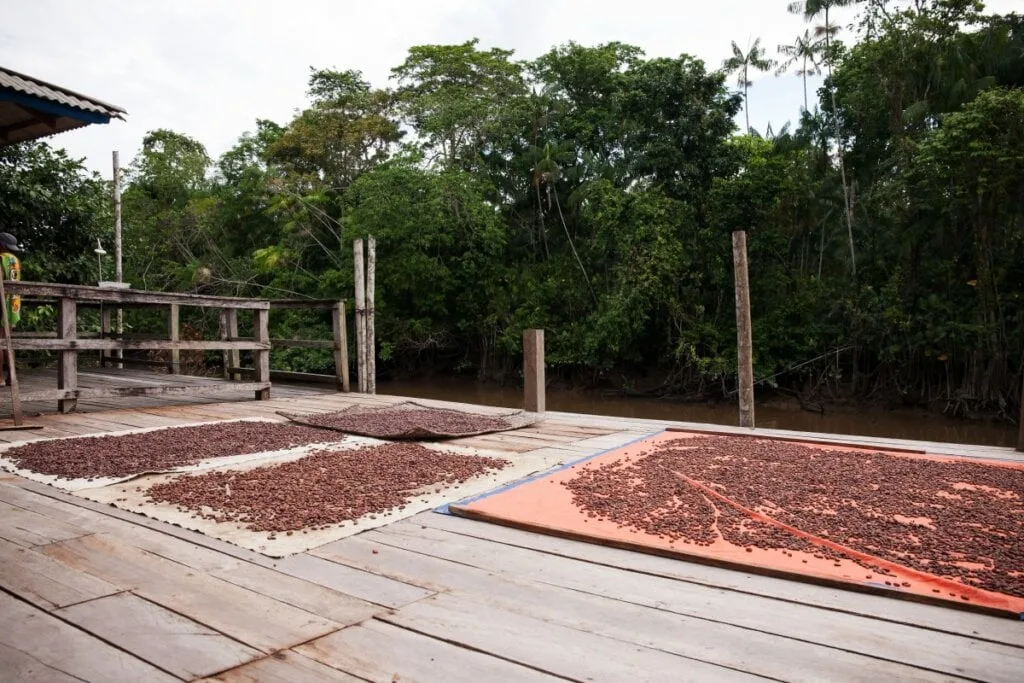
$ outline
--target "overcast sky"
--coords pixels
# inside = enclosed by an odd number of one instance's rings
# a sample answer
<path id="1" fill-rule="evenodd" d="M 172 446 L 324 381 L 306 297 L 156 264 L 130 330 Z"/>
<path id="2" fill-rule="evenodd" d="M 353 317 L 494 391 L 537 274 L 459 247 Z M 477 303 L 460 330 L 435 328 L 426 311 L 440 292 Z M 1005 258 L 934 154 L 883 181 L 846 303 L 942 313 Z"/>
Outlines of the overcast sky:
<path id="1" fill-rule="evenodd" d="M 459 42 L 478 37 L 482 46 L 514 49 L 518 58 L 531 58 L 570 40 L 589 45 L 615 40 L 638 45 L 651 57 L 693 54 L 715 69 L 729 54 L 732 39 L 744 47 L 757 36 L 772 50 L 804 32 L 804 21 L 785 12 L 789 0 L 631 0 L 627 2 L 604 0 L 375 0 L 357 3 L 334 0 L 179 0 L 160 2 L 149 0 L 38 0 L 5 4 L 0 33 L 0 64 L 126 108 L 128 120 L 66 133 L 50 140 L 109 178 L 111 150 L 119 150 L 124 165 L 136 154 L 147 131 L 163 127 L 198 138 L 216 158 L 260 117 L 286 123 L 304 103 L 309 67 L 359 69 L 375 85 L 386 86 L 391 68 L 401 63 L 410 45 Z M 751 125 L 758 130 L 796 120 L 803 97 L 799 77 L 759 75 L 751 91 Z M 991 11 L 1008 12 L 1019 6 L 1020 0 L 989 0 Z M 848 23 L 854 15 L 848 11 L 839 17 Z"/>

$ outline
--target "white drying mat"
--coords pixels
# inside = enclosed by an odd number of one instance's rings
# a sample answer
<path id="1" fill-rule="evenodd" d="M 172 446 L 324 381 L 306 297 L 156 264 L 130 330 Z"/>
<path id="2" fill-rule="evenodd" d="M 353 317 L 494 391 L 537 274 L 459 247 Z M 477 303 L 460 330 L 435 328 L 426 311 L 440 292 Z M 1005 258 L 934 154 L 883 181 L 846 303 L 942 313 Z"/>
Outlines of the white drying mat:
<path id="1" fill-rule="evenodd" d="M 278 414 L 297 424 L 349 434 L 399 441 L 431 441 L 461 438 L 515 430 L 529 426 L 541 420 L 541 415 L 518 410 L 496 414 L 474 412 L 433 407 L 411 401 L 381 407 L 369 408 L 357 405 L 338 411 L 327 413 L 304 414 L 302 415 L 278 411 Z M 489 418 L 499 420 L 506 423 L 502 426 L 452 432 L 442 432 L 433 430 L 425 426 L 414 426 L 396 430 L 385 434 L 376 434 L 361 430 L 358 426 L 345 428 L 322 422 L 333 417 L 356 418 L 361 416 L 374 417 L 410 410 L 426 410 L 458 416 L 474 418 Z"/>
<path id="2" fill-rule="evenodd" d="M 145 495 L 149 487 L 175 478 L 178 474 L 161 474 L 141 477 L 129 482 L 77 491 L 75 495 L 97 502 L 110 505 L 197 532 L 276 558 L 301 552 L 459 500 L 486 492 L 561 464 L 565 455 L 555 452 L 535 454 L 517 454 L 458 446 L 423 443 L 424 448 L 471 456 L 501 458 L 513 463 L 503 470 L 486 472 L 460 484 L 452 485 L 433 484 L 426 486 L 410 498 L 404 509 L 395 509 L 332 525 L 326 528 L 293 531 L 291 537 L 284 532 L 271 533 L 253 531 L 236 522 L 218 522 L 196 516 L 191 512 L 181 512 L 175 504 L 149 501 Z M 205 470 L 230 470 L 243 471 L 270 464 L 287 462 L 305 456 L 310 449 L 303 448 L 227 465 L 221 462 Z M 387 442 L 361 437 L 350 437 L 330 450 L 343 450 L 383 444 Z"/>
<path id="3" fill-rule="evenodd" d="M 124 482 L 129 482 L 152 474 L 192 472 L 281 456 L 289 456 L 293 459 L 312 451 L 337 444 L 343 440 L 348 444 L 366 445 L 367 440 L 360 437 L 350 437 L 324 430 L 324 441 L 292 449 L 268 452 L 244 454 L 206 459 L 196 464 L 118 477 L 68 479 L 41 473 L 19 467 L 14 461 L 5 457 L 4 453 L 13 447 L 41 443 L 37 440 L 17 442 L 0 445 L 0 469 L 4 470 L 33 481 L 46 484 L 71 492 L 100 488 Z M 283 424 L 278 420 L 263 418 L 241 418 L 209 422 L 186 423 L 178 425 L 143 428 L 70 437 L 61 437 L 61 441 L 132 435 L 164 430 L 242 422 L 254 422 L 272 424 Z"/>

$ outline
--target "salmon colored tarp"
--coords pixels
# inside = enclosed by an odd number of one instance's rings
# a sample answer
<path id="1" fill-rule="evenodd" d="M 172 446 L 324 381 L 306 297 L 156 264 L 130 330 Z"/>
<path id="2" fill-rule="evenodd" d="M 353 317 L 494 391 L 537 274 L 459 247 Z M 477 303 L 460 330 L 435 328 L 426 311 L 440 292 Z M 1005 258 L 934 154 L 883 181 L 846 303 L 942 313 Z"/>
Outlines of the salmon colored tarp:
<path id="1" fill-rule="evenodd" d="M 846 560 L 826 559 L 817 553 L 741 546 L 729 542 L 720 536 L 708 545 L 699 545 L 648 533 L 591 515 L 574 505 L 573 492 L 564 485 L 586 469 L 631 463 L 658 447 L 677 440 L 696 437 L 708 438 L 707 434 L 673 431 L 662 433 L 505 488 L 448 507 L 451 514 L 507 525 L 537 532 L 766 574 L 999 614 L 1024 619 L 1024 598 L 988 590 L 883 559 L 780 522 L 730 499 L 711 486 L 677 471 L 674 475 L 698 490 L 718 509 L 728 507 L 737 510 L 751 520 L 776 527 L 819 548 L 842 553 Z M 879 453 L 902 458 L 945 461 L 967 461 L 962 459 L 844 445 L 803 442 L 791 442 L 825 452 L 833 451 Z M 1024 463 L 969 459 L 971 463 L 1024 470 Z M 875 574 L 853 560 L 886 570 L 887 575 Z"/>

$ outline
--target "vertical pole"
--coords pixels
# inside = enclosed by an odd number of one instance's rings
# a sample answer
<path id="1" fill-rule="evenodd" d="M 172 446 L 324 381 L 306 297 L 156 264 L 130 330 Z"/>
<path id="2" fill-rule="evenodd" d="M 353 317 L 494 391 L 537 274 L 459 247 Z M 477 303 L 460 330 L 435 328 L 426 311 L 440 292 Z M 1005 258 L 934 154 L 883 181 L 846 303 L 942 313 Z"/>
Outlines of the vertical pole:
<path id="1" fill-rule="evenodd" d="M 256 382 L 270 383 L 270 369 L 269 306 L 267 309 L 254 309 L 254 332 L 255 340 L 259 343 L 265 344 L 267 348 L 254 351 L 254 363 L 256 371 Z M 255 390 L 255 400 L 270 400 L 270 387 Z"/>
<path id="2" fill-rule="evenodd" d="M 239 337 L 238 324 L 238 309 L 227 309 L 227 330 L 229 339 L 235 339 Z M 237 368 L 241 367 L 241 360 L 240 351 L 236 349 L 232 349 L 228 352 L 228 356 L 230 363 L 230 367 Z M 236 371 L 232 373 L 231 379 L 237 380 L 241 380 L 241 374 Z"/>
<path id="3" fill-rule="evenodd" d="M 77 303 L 74 298 L 60 298 L 58 314 L 58 336 L 67 346 L 71 346 L 77 337 Z M 58 378 L 58 388 L 64 390 L 77 391 L 77 351 L 72 348 L 59 351 Z M 77 399 L 58 399 L 58 412 L 63 413 L 69 413 L 76 409 Z"/>
<path id="4" fill-rule="evenodd" d="M 114 238 L 115 260 L 115 281 L 119 283 L 123 282 L 122 247 L 122 211 L 121 188 L 121 177 L 118 151 L 113 151 L 112 155 L 113 165 L 113 192 L 114 214 Z M 123 309 L 117 307 L 117 331 L 119 340 L 123 335 Z M 113 353 L 118 359 L 123 358 L 123 352 L 120 348 Z M 123 363 L 117 363 L 116 368 L 123 368 Z"/>
<path id="5" fill-rule="evenodd" d="M 365 289 L 364 251 L 362 238 L 353 241 L 354 261 L 356 348 L 356 353 L 358 384 L 358 391 L 364 394 L 367 390 L 366 374 L 365 331 L 365 308 L 366 304 Z"/>
<path id="6" fill-rule="evenodd" d="M 0 317 L 2 317 L 2 328 L 4 335 L 6 360 L 9 368 L 10 378 L 10 387 L 12 406 L 12 415 L 15 427 L 20 427 L 23 423 L 23 414 L 15 364 L 15 357 L 12 342 L 12 332 L 8 315 L 7 300 L 4 284 L 4 273 L 0 272 Z"/>
<path id="7" fill-rule="evenodd" d="M 368 256 L 366 290 L 367 307 L 366 338 L 367 370 L 367 391 L 371 394 L 376 394 L 376 375 L 375 318 L 375 275 L 376 253 L 376 242 L 373 236 L 368 237 Z"/>
<path id="8" fill-rule="evenodd" d="M 753 372 L 752 365 L 752 339 L 746 235 L 746 231 L 739 230 L 732 232 L 735 288 L 738 359 L 739 396 L 739 426 L 753 429 L 755 425 Z"/>
<path id="9" fill-rule="evenodd" d="M 101 304 L 101 339 L 109 339 L 111 336 L 111 324 L 112 312 L 109 306 L 105 304 Z M 105 358 L 108 353 L 108 349 L 102 349 L 99 353 L 100 367 L 103 368 L 106 364 Z"/>
<path id="10" fill-rule="evenodd" d="M 350 386 L 347 339 L 346 304 L 345 300 L 340 300 L 334 307 L 332 311 L 333 345 L 337 386 L 338 391 L 349 392 Z"/>
<path id="11" fill-rule="evenodd" d="M 180 341 L 180 304 L 170 304 L 169 311 L 169 337 L 170 341 L 176 344 Z M 180 349 L 175 345 L 171 351 L 171 362 L 169 370 L 170 374 L 180 374 L 181 370 L 180 365 Z"/>
<path id="12" fill-rule="evenodd" d="M 228 325 L 228 309 L 222 307 L 219 312 L 219 332 L 221 341 L 225 341 L 229 338 Z M 222 351 L 223 373 L 223 378 L 229 381 L 232 377 L 230 370 L 231 364 L 229 351 L 226 349 Z"/>
<path id="13" fill-rule="evenodd" d="M 523 334 L 524 368 L 524 407 L 527 412 L 545 413 L 545 370 L 544 347 L 544 331 L 540 329 L 526 329 Z"/>

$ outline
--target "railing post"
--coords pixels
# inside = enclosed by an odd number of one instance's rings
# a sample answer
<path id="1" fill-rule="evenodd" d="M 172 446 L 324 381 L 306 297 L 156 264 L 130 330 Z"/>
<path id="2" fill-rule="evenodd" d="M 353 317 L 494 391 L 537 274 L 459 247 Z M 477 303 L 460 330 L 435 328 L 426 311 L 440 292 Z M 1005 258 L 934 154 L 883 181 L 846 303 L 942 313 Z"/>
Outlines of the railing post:
<path id="1" fill-rule="evenodd" d="M 63 296 L 59 301 L 58 318 L 58 337 L 69 346 L 77 337 L 77 303 L 75 299 Z M 58 379 L 58 388 L 63 390 L 77 391 L 77 351 L 72 348 L 59 350 Z M 58 399 L 58 412 L 63 413 L 71 413 L 77 406 L 77 399 Z"/>
<path id="2" fill-rule="evenodd" d="M 353 240 L 354 265 L 355 309 L 355 325 L 356 341 L 355 346 L 358 383 L 358 392 L 363 393 L 368 392 L 366 352 L 366 324 L 365 311 L 366 301 L 364 252 L 362 239 Z"/>
<path id="3" fill-rule="evenodd" d="M 170 341 L 176 343 L 180 341 L 180 304 L 170 304 L 169 313 L 169 337 Z M 176 346 L 171 349 L 170 374 L 180 374 L 181 369 L 180 364 L 180 349 Z"/>
<path id="4" fill-rule="evenodd" d="M 545 371 L 544 348 L 544 331 L 540 329 L 529 329 L 524 331 L 523 336 L 524 364 L 524 402 L 526 411 L 540 413 L 545 412 Z"/>
<path id="5" fill-rule="evenodd" d="M 333 345 L 336 378 L 338 391 L 350 392 L 350 383 L 348 359 L 346 310 L 346 300 L 340 300 L 334 307 L 332 311 Z"/>
<path id="6" fill-rule="evenodd" d="M 221 341 L 238 338 L 237 309 L 225 308 L 220 309 L 220 331 Z M 229 368 L 236 368 L 240 367 L 240 351 L 231 349 L 233 350 L 223 350 L 222 355 L 224 367 L 224 378 L 228 380 L 237 380 L 241 377 L 239 373 L 230 371 Z"/>
<path id="7" fill-rule="evenodd" d="M 101 313 L 101 339 L 109 339 L 111 335 L 111 329 L 112 309 L 107 305 L 103 303 Z M 104 368 L 106 364 L 105 358 L 110 351 L 103 349 L 99 351 L 100 368 Z"/>
<path id="8" fill-rule="evenodd" d="M 256 382 L 263 383 L 270 383 L 269 314 L 269 309 L 254 309 L 254 332 L 255 340 L 259 343 L 266 344 L 268 348 L 255 350 L 253 354 L 256 377 Z M 270 400 L 270 387 L 255 390 L 255 400 Z"/>

